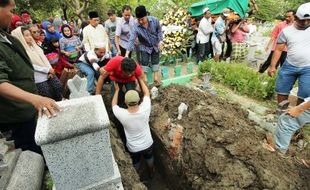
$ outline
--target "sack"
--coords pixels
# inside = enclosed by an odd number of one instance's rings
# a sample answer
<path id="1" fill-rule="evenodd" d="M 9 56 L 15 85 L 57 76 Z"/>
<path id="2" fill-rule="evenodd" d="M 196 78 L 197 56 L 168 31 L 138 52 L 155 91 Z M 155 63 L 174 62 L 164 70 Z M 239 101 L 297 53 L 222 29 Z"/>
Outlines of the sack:
<path id="1" fill-rule="evenodd" d="M 227 38 L 226 40 L 226 33 L 224 32 L 223 34 L 219 35 L 217 35 L 218 40 L 219 38 L 220 43 L 222 43 L 226 42 Z"/>
<path id="2" fill-rule="evenodd" d="M 60 80 L 62 84 L 63 88 L 63 97 L 68 98 L 70 93 L 69 89 L 67 85 L 67 81 L 70 79 L 71 79 L 75 76 L 78 71 L 77 67 L 72 69 L 64 68 L 60 77 Z"/>

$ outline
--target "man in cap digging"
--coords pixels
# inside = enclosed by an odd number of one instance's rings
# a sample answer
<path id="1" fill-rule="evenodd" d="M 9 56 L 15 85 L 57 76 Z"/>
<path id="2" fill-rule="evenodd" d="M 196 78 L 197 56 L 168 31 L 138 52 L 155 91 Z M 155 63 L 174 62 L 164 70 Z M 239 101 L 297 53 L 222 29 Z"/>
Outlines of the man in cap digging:
<path id="1" fill-rule="evenodd" d="M 99 24 L 100 23 L 100 19 L 98 14 L 96 11 L 92 11 L 90 12 L 89 13 L 89 25 L 86 26 L 83 30 L 83 40 L 82 42 L 86 51 L 94 50 L 95 43 L 102 43 L 106 44 L 106 51 L 110 52 L 110 43 L 109 38 L 107 34 L 105 29 L 104 29 L 103 25 Z"/>
<path id="2" fill-rule="evenodd" d="M 125 57 L 128 57 L 130 52 L 134 49 L 135 45 L 135 41 L 138 37 L 139 43 L 138 49 L 140 52 L 140 60 L 143 71 L 147 74 L 148 69 L 151 68 L 153 72 L 154 78 L 154 86 L 158 86 L 161 84 L 159 76 L 159 70 L 160 50 L 162 47 L 162 43 L 163 37 L 161 27 L 158 19 L 152 16 L 147 16 L 147 12 L 145 6 L 140 6 L 136 7 L 135 11 L 138 22 L 134 24 L 133 30 L 131 31 L 130 38 L 127 45 Z M 146 74 L 144 80 L 146 81 Z"/>
<path id="3" fill-rule="evenodd" d="M 125 97 L 125 102 L 128 108 L 127 109 L 121 108 L 117 105 L 118 103 L 118 94 L 120 90 L 117 83 L 114 84 L 115 88 L 115 93 L 112 100 L 112 109 L 115 116 L 120 121 L 124 128 L 126 139 L 126 145 L 130 153 L 135 169 L 138 171 L 140 170 L 140 162 L 142 155 L 146 161 L 149 171 L 149 175 L 150 179 L 153 175 L 154 171 L 153 145 L 153 141 L 150 130 L 149 124 L 149 120 L 151 109 L 151 105 L 150 94 L 148 88 L 144 82 L 142 78 L 138 79 L 144 95 L 142 102 L 139 105 L 140 99 L 138 92 L 134 90 L 130 90 L 126 92 Z"/>

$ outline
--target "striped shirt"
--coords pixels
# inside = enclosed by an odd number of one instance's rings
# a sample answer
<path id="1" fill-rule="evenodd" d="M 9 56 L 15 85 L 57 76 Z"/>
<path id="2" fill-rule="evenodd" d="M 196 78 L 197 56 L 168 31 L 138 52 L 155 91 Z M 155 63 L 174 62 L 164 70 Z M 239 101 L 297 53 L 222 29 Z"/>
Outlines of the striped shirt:
<path id="1" fill-rule="evenodd" d="M 161 27 L 158 19 L 152 16 L 147 16 L 148 22 L 148 27 L 146 28 L 139 24 L 140 23 L 135 23 L 132 31 L 131 32 L 129 41 L 126 49 L 131 52 L 134 48 L 135 39 L 138 38 L 140 44 L 139 45 L 139 50 L 151 54 L 154 49 L 157 52 L 159 52 L 159 42 L 163 40 L 163 37 Z"/>

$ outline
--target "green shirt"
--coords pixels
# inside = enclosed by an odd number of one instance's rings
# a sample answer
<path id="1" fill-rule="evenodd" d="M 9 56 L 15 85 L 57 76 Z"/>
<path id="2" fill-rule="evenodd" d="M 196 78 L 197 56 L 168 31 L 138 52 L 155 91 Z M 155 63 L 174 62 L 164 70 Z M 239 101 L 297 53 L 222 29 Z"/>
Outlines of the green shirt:
<path id="1" fill-rule="evenodd" d="M 37 93 L 36 84 L 35 86 L 33 67 L 29 58 L 26 52 L 21 43 L 17 39 L 6 33 L 0 29 L 0 84 L 6 82 L 7 82 L 25 91 L 32 93 Z M 31 119 L 36 116 L 36 110 L 31 104 L 10 100 L 0 96 L 0 127 L 2 123 L 18 123 L 27 121 Z"/>

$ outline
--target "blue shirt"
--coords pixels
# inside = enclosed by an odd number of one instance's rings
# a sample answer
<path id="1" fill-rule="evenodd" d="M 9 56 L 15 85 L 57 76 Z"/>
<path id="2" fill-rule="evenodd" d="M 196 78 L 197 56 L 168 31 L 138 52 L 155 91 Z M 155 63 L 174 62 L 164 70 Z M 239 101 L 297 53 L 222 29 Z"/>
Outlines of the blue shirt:
<path id="1" fill-rule="evenodd" d="M 225 32 L 224 28 L 225 30 L 225 19 L 224 21 L 220 15 L 216 21 L 214 27 L 214 31 L 212 37 L 215 37 L 224 33 Z"/>
<path id="2" fill-rule="evenodd" d="M 129 40 L 127 46 L 127 51 L 132 51 L 134 48 L 134 44 L 137 37 L 138 39 L 140 44 L 139 45 L 139 50 L 151 54 L 154 49 L 157 52 L 159 52 L 159 48 L 158 46 L 159 42 L 163 40 L 163 37 L 161 27 L 158 19 L 152 16 L 147 16 L 148 22 L 148 27 L 146 28 L 139 24 L 140 23 L 135 23 L 132 31 L 131 31 Z"/>

